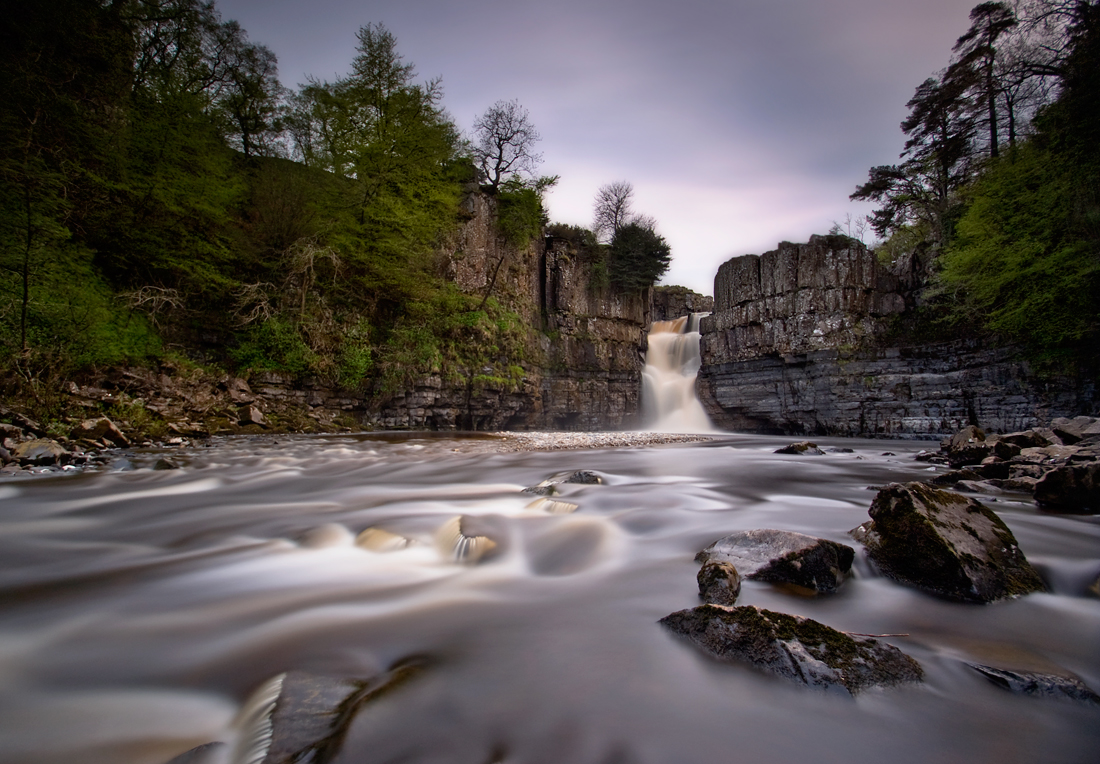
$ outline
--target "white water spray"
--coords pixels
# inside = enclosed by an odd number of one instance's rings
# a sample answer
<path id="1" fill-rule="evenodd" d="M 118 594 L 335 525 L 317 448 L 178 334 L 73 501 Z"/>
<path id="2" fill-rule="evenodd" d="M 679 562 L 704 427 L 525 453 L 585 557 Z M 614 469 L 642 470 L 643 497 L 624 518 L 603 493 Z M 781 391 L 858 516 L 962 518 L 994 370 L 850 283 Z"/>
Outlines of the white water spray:
<path id="1" fill-rule="evenodd" d="M 650 328 L 645 366 L 643 373 L 642 406 L 646 429 L 663 432 L 679 432 L 683 433 L 710 432 L 713 428 L 695 393 L 695 380 L 701 364 L 699 321 L 705 314 L 694 313 L 674 320 L 654 322 Z"/>

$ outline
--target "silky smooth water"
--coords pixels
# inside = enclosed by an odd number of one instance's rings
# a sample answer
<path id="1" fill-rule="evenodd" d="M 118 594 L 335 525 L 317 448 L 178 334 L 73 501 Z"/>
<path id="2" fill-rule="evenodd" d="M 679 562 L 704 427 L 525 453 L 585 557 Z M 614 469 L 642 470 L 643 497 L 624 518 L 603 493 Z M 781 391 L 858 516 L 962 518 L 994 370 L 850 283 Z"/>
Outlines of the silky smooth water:
<path id="1" fill-rule="evenodd" d="M 1035 670 L 1072 672 L 1100 691 L 1100 601 L 1086 589 L 1100 569 L 1099 519 L 1040 514 L 1024 497 L 991 502 L 1055 591 L 984 606 L 947 603 L 880 577 L 858 555 L 855 575 L 836 596 L 803 597 L 766 584 L 745 582 L 740 602 L 810 617 L 852 632 L 910 635 L 886 639 L 919 660 L 928 675 L 923 684 L 867 691 L 853 699 L 806 689 L 744 666 L 718 663 L 656 623 L 663 615 L 698 604 L 693 554 L 726 533 L 755 528 L 784 528 L 852 544 L 845 532 L 865 520 L 875 485 L 929 477 L 929 467 L 911 459 L 921 443 L 820 440 L 856 450 L 819 456 L 776 456 L 783 439 L 731 435 L 709 443 L 656 448 L 510 454 L 454 453 L 470 442 L 415 435 L 394 439 L 361 436 L 226 440 L 181 456 L 181 471 L 136 471 L 0 483 L 0 762 L 159 764 L 201 742 L 234 739 L 234 719 L 255 689 L 275 675 L 293 669 L 338 677 L 368 677 L 411 655 L 427 658 L 422 675 L 361 709 L 338 762 L 404 762 L 585 764 L 743 762 L 1095 762 L 1100 748 L 1100 708 L 1010 695 L 965 666 L 964 660 Z M 439 529 L 460 514 L 498 541 L 497 555 L 472 566 L 456 561 L 438 542 Z M 520 490 L 564 470 L 598 470 L 604 485 L 564 485 L 561 499 L 579 506 L 572 514 L 548 514 Z M 371 527 L 420 541 L 399 551 L 372 552 L 353 545 L 354 536 Z"/>
<path id="2" fill-rule="evenodd" d="M 647 429 L 659 432 L 704 433 L 714 431 L 710 421 L 697 397 L 695 388 L 697 376 L 701 363 L 699 321 L 704 314 L 696 313 L 673 320 L 653 322 L 649 332 L 645 366 L 643 370 L 641 397 L 644 423 Z"/>

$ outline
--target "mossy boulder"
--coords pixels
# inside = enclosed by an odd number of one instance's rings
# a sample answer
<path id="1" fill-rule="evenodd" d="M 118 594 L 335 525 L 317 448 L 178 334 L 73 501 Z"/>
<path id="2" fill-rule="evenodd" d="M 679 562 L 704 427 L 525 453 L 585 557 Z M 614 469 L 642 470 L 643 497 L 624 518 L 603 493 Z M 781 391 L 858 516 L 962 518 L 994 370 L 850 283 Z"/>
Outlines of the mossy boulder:
<path id="1" fill-rule="evenodd" d="M 976 500 L 914 482 L 888 485 L 878 492 L 869 510 L 870 520 L 849 533 L 864 545 L 868 554 L 884 573 L 897 581 L 955 601 L 984 603 L 1046 589 L 1043 582 L 1020 549 L 1011 531 L 997 515 Z"/>
<path id="2" fill-rule="evenodd" d="M 735 604 L 741 589 L 741 583 L 740 576 L 735 566 L 728 562 L 716 561 L 708 561 L 702 566 L 697 576 L 700 597 L 707 603 L 727 606 Z"/>
<path id="3" fill-rule="evenodd" d="M 751 606 L 729 608 L 712 605 L 703 605 L 693 609 L 674 612 L 659 622 L 676 633 L 685 636 L 709 654 L 725 662 L 749 664 L 792 681 L 820 689 L 835 689 L 854 694 L 868 687 L 894 685 L 922 680 L 923 671 L 917 662 L 897 648 L 872 638 L 853 636 L 807 618 L 779 613 Z"/>
<path id="4" fill-rule="evenodd" d="M 696 562 L 727 562 L 732 564 L 743 578 L 782 584 L 791 584 L 820 593 L 834 593 L 849 574 L 854 557 L 854 550 L 846 545 L 794 532 L 771 529 L 757 529 L 735 533 L 718 540 L 697 554 Z"/>

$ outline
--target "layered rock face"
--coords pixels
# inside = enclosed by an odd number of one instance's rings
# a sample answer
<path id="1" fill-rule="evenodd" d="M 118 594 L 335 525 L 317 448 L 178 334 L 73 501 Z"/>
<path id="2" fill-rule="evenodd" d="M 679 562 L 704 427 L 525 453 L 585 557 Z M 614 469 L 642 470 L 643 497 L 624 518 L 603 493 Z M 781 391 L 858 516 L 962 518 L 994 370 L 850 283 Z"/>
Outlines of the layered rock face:
<path id="1" fill-rule="evenodd" d="M 908 270 L 884 268 L 863 245 L 846 237 L 815 236 L 806 244 L 781 244 L 776 251 L 731 259 L 722 265 L 715 280 L 715 314 L 702 320 L 702 366 L 696 387 L 705 409 L 717 426 L 738 431 L 856 436 L 939 437 L 973 423 L 994 431 L 1023 430 L 1054 418 L 1096 408 L 1095 389 L 1037 380 L 1013 348 L 990 348 L 969 341 L 892 347 L 883 339 L 894 320 L 913 308 L 920 283 Z"/>
<path id="2" fill-rule="evenodd" d="M 520 249 L 508 245 L 496 231 L 494 198 L 480 193 L 470 193 L 463 204 L 467 221 L 441 256 L 441 271 L 465 293 L 473 295 L 489 294 L 519 316 L 529 330 L 524 359 L 501 359 L 498 366 L 472 370 L 481 379 L 504 379 L 504 366 L 521 365 L 525 375 L 517 385 L 503 386 L 468 380 L 455 381 L 437 373 L 423 376 L 403 390 L 379 401 L 266 375 L 258 392 L 265 397 L 313 407 L 341 409 L 368 426 L 390 429 L 471 430 L 549 429 L 560 430 L 616 429 L 633 425 L 638 412 L 646 333 L 650 322 L 648 294 L 621 295 L 595 283 L 592 265 L 564 239 L 549 238 Z"/>
<path id="3" fill-rule="evenodd" d="M 706 296 L 680 286 L 655 286 L 650 291 L 650 306 L 651 322 L 672 320 L 694 313 L 708 313 L 714 310 L 714 301 L 712 297 Z"/>

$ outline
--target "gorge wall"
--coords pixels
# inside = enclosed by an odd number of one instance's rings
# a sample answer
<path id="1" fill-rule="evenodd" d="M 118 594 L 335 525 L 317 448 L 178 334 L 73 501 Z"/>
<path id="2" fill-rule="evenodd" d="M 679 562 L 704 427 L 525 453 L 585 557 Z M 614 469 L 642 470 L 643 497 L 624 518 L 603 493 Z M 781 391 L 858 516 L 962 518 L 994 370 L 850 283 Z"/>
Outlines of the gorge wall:
<path id="1" fill-rule="evenodd" d="M 550 237 L 519 247 L 509 246 L 497 231 L 495 198 L 475 191 L 464 200 L 465 223 L 440 254 L 440 271 L 464 293 L 476 296 L 488 294 L 519 316 L 527 336 L 521 358 L 500 357 L 484 368 L 467 370 L 463 380 L 438 372 L 424 374 L 395 394 L 380 396 L 355 395 L 271 373 L 257 375 L 252 388 L 273 405 L 291 404 L 323 411 L 340 410 L 363 426 L 388 429 L 471 430 L 542 429 L 575 430 L 613 429 L 634 426 L 638 414 L 644 351 L 650 311 L 648 294 L 621 294 L 596 278 L 593 262 L 567 240 Z M 505 369 L 522 366 L 522 380 L 506 381 Z"/>
<path id="2" fill-rule="evenodd" d="M 984 348 L 980 342 L 903 343 L 889 340 L 891 327 L 915 307 L 921 284 L 919 263 L 907 260 L 886 268 L 861 243 L 843 236 L 815 236 L 806 244 L 781 243 L 774 252 L 733 258 L 722 265 L 716 277 L 714 314 L 702 320 L 702 365 L 697 384 L 698 395 L 715 424 L 726 429 L 755 432 L 904 437 L 939 437 L 972 423 L 999 432 L 1025 429 L 1058 417 L 1094 412 L 1098 401 L 1094 385 L 1039 379 L 1013 347 Z"/>

